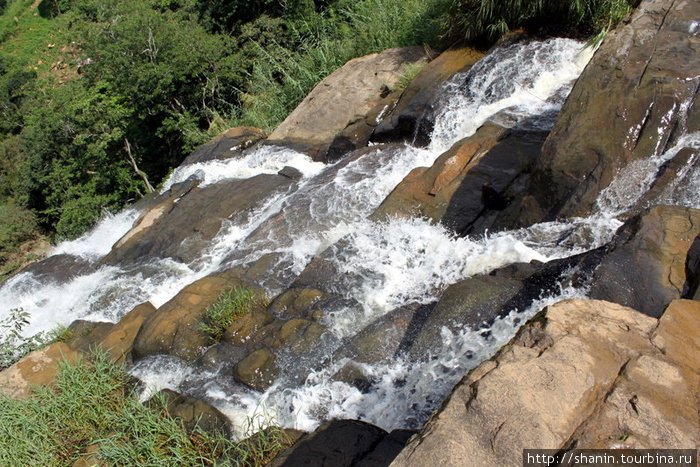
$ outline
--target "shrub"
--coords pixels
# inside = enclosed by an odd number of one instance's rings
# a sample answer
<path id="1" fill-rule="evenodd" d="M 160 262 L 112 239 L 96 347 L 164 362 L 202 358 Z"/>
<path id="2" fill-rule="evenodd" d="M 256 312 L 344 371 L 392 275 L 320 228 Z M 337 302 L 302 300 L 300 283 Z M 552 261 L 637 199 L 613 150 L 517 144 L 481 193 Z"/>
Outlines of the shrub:
<path id="1" fill-rule="evenodd" d="M 10 203 L 6 204 L 0 204 L 0 263 L 4 262 L 11 254 L 16 252 L 17 248 L 22 242 L 33 239 L 37 234 L 37 223 L 36 218 L 32 212 Z"/>
<path id="2" fill-rule="evenodd" d="M 231 326 L 236 319 L 247 314 L 257 307 L 262 307 L 266 306 L 267 302 L 266 298 L 257 291 L 250 288 L 236 286 L 228 290 L 222 291 L 214 303 L 205 309 L 201 322 L 199 324 L 199 330 L 203 333 L 208 335 L 215 340 L 219 340 L 227 328 Z"/>
<path id="3" fill-rule="evenodd" d="M 41 347 L 47 342 L 47 338 L 41 333 L 30 337 L 26 337 L 22 335 L 22 331 L 29 322 L 29 313 L 20 308 L 10 309 L 9 315 L 0 321 L 0 370 L 8 367 L 12 365 L 28 353 Z"/>

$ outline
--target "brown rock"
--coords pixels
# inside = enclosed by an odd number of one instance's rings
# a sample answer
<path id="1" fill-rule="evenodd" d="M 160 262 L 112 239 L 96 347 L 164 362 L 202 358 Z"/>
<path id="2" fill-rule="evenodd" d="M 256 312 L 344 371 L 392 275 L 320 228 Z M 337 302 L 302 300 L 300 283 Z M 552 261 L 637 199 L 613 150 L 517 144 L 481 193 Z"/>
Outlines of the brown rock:
<path id="1" fill-rule="evenodd" d="M 218 432 L 230 437 L 230 428 L 229 421 L 223 413 L 208 403 L 200 399 L 180 394 L 168 389 L 160 391 L 160 396 L 164 398 L 168 414 L 181 420 L 188 431 L 193 432 L 197 429 L 213 433 Z"/>
<path id="2" fill-rule="evenodd" d="M 188 263 L 196 259 L 204 247 L 208 245 L 221 229 L 223 222 L 228 219 L 233 220 L 254 210 L 270 195 L 287 189 L 295 183 L 291 178 L 280 175 L 264 174 L 242 180 L 237 179 L 227 180 L 198 189 L 187 182 L 177 185 L 156 199 L 160 201 L 142 215 L 135 223 L 135 227 L 122 238 L 102 261 L 103 264 L 123 266 L 125 263 L 142 261 L 144 257 L 170 257 Z M 180 185 L 185 185 L 187 189 L 183 189 Z"/>
<path id="3" fill-rule="evenodd" d="M 114 323 L 106 322 L 93 322 L 82 320 L 75 320 L 68 328 L 69 338 L 64 341 L 71 349 L 83 352 L 87 352 L 93 347 L 114 327 Z"/>
<path id="4" fill-rule="evenodd" d="M 198 148 L 189 156 L 183 161 L 182 165 L 206 162 L 210 160 L 225 160 L 236 156 L 243 150 L 251 146 L 265 137 L 265 133 L 260 129 L 252 127 L 242 126 L 226 130 Z"/>
<path id="5" fill-rule="evenodd" d="M 622 438 L 634 440 L 633 448 L 684 448 L 697 445 L 698 360 L 700 329 L 697 325 L 700 304 L 688 301 L 674 302 L 660 322 L 621 305 L 596 300 L 567 300 L 547 308 L 524 326 L 510 343 L 502 348 L 494 358 L 481 364 L 459 383 L 443 407 L 398 457 L 391 466 L 426 466 L 439 464 L 481 466 L 522 466 L 522 450 L 526 448 L 561 449 L 572 444 L 579 448 L 611 448 Z"/>
<path id="6" fill-rule="evenodd" d="M 122 364 L 131 360 L 131 352 L 133 348 L 134 341 L 144 321 L 153 314 L 157 310 L 150 302 L 146 302 L 137 306 L 126 315 L 100 340 L 100 344 L 103 349 L 108 352 L 112 360 L 118 364 Z"/>
<path id="7" fill-rule="evenodd" d="M 167 354 L 176 356 L 188 361 L 192 361 L 201 355 L 203 348 L 211 343 L 210 338 L 198 330 L 198 324 L 206 308 L 215 302 L 221 292 L 235 286 L 250 286 L 241 280 L 238 272 L 234 270 L 214 274 L 201 279 L 187 286 L 172 299 L 146 318 L 139 330 L 133 345 L 133 355 L 135 360 L 157 354 Z"/>
<path id="8" fill-rule="evenodd" d="M 459 141 L 448 151 L 440 156 L 430 168 L 420 167 L 413 170 L 404 178 L 375 211 L 372 217 L 378 219 L 388 216 L 422 216 L 438 222 L 442 219 L 455 192 L 464 179 L 467 173 L 489 150 L 495 146 L 500 136 L 507 131 L 504 127 L 488 123 L 483 126 L 471 137 Z"/>
<path id="9" fill-rule="evenodd" d="M 65 362 L 75 363 L 81 359 L 81 353 L 73 350 L 64 343 L 58 342 L 30 353 L 14 364 L 0 373 L 0 393 L 16 400 L 23 399 L 32 393 L 31 386 L 36 385 L 43 386 L 52 383 L 55 379 L 60 363 Z"/>
<path id="10" fill-rule="evenodd" d="M 393 106 L 393 101 L 382 101 L 388 94 L 388 90 L 398 84 L 406 65 L 426 61 L 423 47 L 392 48 L 383 52 L 351 60 L 327 77 L 313 89 L 296 109 L 270 134 L 268 141 L 294 147 L 310 154 L 315 160 L 324 161 L 328 159 L 329 153 L 340 152 L 350 149 L 364 146 L 377 122 L 367 122 L 366 127 L 355 125 L 343 134 L 346 128 L 360 121 L 365 121 L 373 109 L 379 107 L 383 108 Z M 333 145 L 341 147 L 342 151 L 334 151 Z"/>
<path id="11" fill-rule="evenodd" d="M 609 33 L 573 88 L 543 149 L 543 154 L 533 174 L 520 214 L 520 225 L 569 216 L 585 216 L 594 205 L 598 195 L 611 181 L 617 172 L 632 161 L 659 155 L 674 144 L 680 135 L 700 130 L 700 119 L 691 116 L 697 110 L 693 105 L 700 78 L 697 58 L 700 53 L 700 43 L 688 28 L 700 15 L 700 3 L 686 0 L 644 0 L 625 25 Z"/>
<path id="12" fill-rule="evenodd" d="M 275 364 L 276 358 L 275 354 L 268 349 L 259 349 L 249 355 L 237 364 L 234 370 L 234 376 L 237 381 L 261 392 L 270 387 L 279 370 Z"/>

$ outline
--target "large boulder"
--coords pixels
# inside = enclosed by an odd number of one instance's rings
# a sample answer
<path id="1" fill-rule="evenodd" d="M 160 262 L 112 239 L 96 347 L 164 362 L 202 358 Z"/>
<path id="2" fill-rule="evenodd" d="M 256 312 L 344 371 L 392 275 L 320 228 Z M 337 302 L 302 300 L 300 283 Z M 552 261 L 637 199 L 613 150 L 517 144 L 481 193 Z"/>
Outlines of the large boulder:
<path id="1" fill-rule="evenodd" d="M 348 467 L 352 466 L 379 467 L 387 466 L 396 456 L 400 452 L 409 436 L 414 433 L 404 430 L 395 430 L 391 434 L 378 427 L 356 420 L 334 420 L 324 424 L 312 433 L 302 438 L 294 445 L 281 453 L 268 465 L 272 467 L 294 467 L 304 465 L 311 465 L 321 467 Z"/>
<path id="2" fill-rule="evenodd" d="M 697 414 L 700 361 L 694 357 L 700 350 L 699 303 L 690 301 L 674 302 L 660 321 L 617 304 L 592 300 L 567 300 L 547 308 L 524 326 L 508 345 L 504 346 L 496 356 L 475 368 L 459 383 L 445 404 L 393 462 L 392 466 L 431 466 L 439 464 L 481 466 L 521 466 L 524 448 L 562 449 L 572 445 L 579 447 L 611 448 L 623 442 L 634 448 L 685 448 L 698 445 Z"/>
<path id="3" fill-rule="evenodd" d="M 72 349 L 62 342 L 57 342 L 28 354 L 11 366 L 0 372 L 0 393 L 13 399 L 17 400 L 25 398 L 33 393 L 32 386 L 42 386 L 50 384 L 55 380 L 60 364 L 64 362 L 73 363 L 78 362 L 81 358 L 81 353 Z"/>
<path id="4" fill-rule="evenodd" d="M 686 258 L 694 240 L 700 233 L 700 210 L 680 207 L 657 206 L 630 220 L 621 228 L 608 248 L 608 252 L 593 275 L 590 297 L 612 301 L 631 307 L 653 317 L 658 317 L 672 300 L 681 298 L 686 282 Z"/>
<path id="5" fill-rule="evenodd" d="M 528 177 L 531 166 L 539 155 L 548 132 L 525 126 L 507 128 L 488 121 L 475 134 L 456 143 L 452 148 L 437 159 L 431 168 L 416 168 L 400 183 L 375 212 L 375 218 L 390 215 L 421 215 L 444 225 L 460 235 L 483 231 L 491 227 L 516 194 L 520 192 Z M 498 227 L 505 222 L 501 218 Z"/>
<path id="6" fill-rule="evenodd" d="M 148 301 L 135 307 L 107 332 L 98 342 L 101 348 L 107 352 L 112 360 L 118 364 L 131 363 L 131 356 L 135 339 L 143 323 L 152 315 L 156 312 L 156 308 Z"/>
<path id="7" fill-rule="evenodd" d="M 429 142 L 433 127 L 435 108 L 444 84 L 458 73 L 466 73 L 480 58 L 484 57 L 484 52 L 468 47 L 462 47 L 445 51 L 425 66 L 415 77 L 402 93 L 396 105 L 391 111 L 377 126 L 372 135 L 372 141 L 383 142 L 406 142 L 420 146 L 426 146 Z"/>
<path id="8" fill-rule="evenodd" d="M 440 156 L 430 168 L 424 167 L 415 168 L 400 182 L 375 211 L 372 218 L 379 219 L 389 216 L 422 216 L 437 222 L 442 220 L 454 195 L 470 169 L 477 165 L 487 152 L 497 144 L 498 140 L 507 130 L 499 125 L 487 123 L 472 136 L 455 143 L 451 149 Z M 465 201 L 478 203 L 481 198 L 480 190 L 475 199 Z"/>
<path id="9" fill-rule="evenodd" d="M 658 156 L 677 143 L 681 135 L 700 130 L 695 99 L 700 77 L 697 57 L 700 53 L 695 23 L 700 15 L 700 3 L 686 0 L 644 0 L 624 26 L 609 33 L 573 88 L 543 148 L 543 153 L 535 168 L 524 197 L 517 202 L 515 212 L 507 214 L 522 225 L 569 216 L 584 216 L 594 207 L 599 193 L 608 186 L 618 172 L 632 161 Z"/>
<path id="10" fill-rule="evenodd" d="M 290 146 L 307 153 L 316 161 L 335 160 L 349 150 L 365 146 L 370 136 L 386 109 L 392 107 L 398 97 L 398 93 L 391 93 L 391 89 L 398 85 L 407 66 L 426 62 L 424 47 L 407 47 L 391 49 L 351 60 L 335 71 L 316 86 L 287 118 L 270 134 L 268 141 L 275 144 Z"/>

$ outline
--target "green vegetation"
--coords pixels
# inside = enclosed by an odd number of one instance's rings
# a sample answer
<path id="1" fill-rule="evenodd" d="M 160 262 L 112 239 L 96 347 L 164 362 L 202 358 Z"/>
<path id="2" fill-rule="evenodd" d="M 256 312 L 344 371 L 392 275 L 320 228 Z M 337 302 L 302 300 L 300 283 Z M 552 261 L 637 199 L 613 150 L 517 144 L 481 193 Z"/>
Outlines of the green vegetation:
<path id="1" fill-rule="evenodd" d="M 256 308 L 264 308 L 267 304 L 267 299 L 254 289 L 236 286 L 228 290 L 222 291 L 214 303 L 205 309 L 202 320 L 199 324 L 199 331 L 208 335 L 215 340 L 219 340 L 227 328 L 231 326 L 236 319 L 249 313 Z"/>
<path id="2" fill-rule="evenodd" d="M 42 333 L 29 337 L 25 337 L 21 332 L 29 322 L 29 313 L 20 308 L 10 309 L 9 315 L 0 321 L 0 371 L 10 366 L 28 353 L 44 346 L 50 340 Z"/>
<path id="3" fill-rule="evenodd" d="M 590 35 L 617 23 L 625 17 L 638 2 L 638 0 L 537 0 L 530 1 L 514 0 L 455 0 L 452 5 L 448 30 L 448 35 L 454 38 L 462 38 L 469 41 L 488 42 L 495 41 L 508 31 L 523 27 L 533 28 L 548 27 L 567 32 L 578 30 L 585 35 Z"/>
<path id="4" fill-rule="evenodd" d="M 245 124 L 273 130 L 319 81 L 351 58 L 397 46 L 424 44 L 438 50 L 455 40 L 490 41 L 511 28 L 551 26 L 593 34 L 623 17 L 636 0 L 534 0 L 284 0 L 0 0 L 0 131 L 0 208 L 14 215 L 0 217 L 0 266 L 17 250 L 19 243 L 42 232 L 52 240 L 77 237 L 96 222 L 106 210 L 115 211 L 149 192 L 197 146 L 228 127 Z M 405 86 L 417 70 L 406 70 Z"/>
<path id="5" fill-rule="evenodd" d="M 0 395 L 0 465 L 23 465 L 70 466 L 91 448 L 99 458 L 100 465 L 173 465 L 194 466 L 215 465 L 257 466 L 268 460 L 279 450 L 289 444 L 283 431 L 275 428 L 260 429 L 244 442 L 235 443 L 218 433 L 209 433 L 196 429 L 189 433 L 181 421 L 168 415 L 165 400 L 159 397 L 149 405 L 140 404 L 134 395 L 129 382 L 129 375 L 112 363 L 104 352 L 94 352 L 89 361 L 61 365 L 54 386 L 37 388 L 36 393 L 25 400 L 15 401 Z"/>

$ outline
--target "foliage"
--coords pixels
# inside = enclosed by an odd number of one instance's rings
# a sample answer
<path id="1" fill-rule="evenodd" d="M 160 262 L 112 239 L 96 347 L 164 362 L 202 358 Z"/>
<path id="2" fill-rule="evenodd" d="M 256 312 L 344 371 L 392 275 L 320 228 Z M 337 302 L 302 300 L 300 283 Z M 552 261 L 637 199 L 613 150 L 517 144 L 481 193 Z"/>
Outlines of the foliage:
<path id="1" fill-rule="evenodd" d="M 200 431 L 187 432 L 180 420 L 167 415 L 165 398 L 158 398 L 147 406 L 139 403 L 131 389 L 129 375 L 110 361 L 106 353 L 97 350 L 87 361 L 61 365 L 54 386 L 38 388 L 35 394 L 22 401 L 15 401 L 0 395 L 0 465 L 73 465 L 89 447 L 96 446 L 100 462 L 109 465 L 181 465 L 186 466 L 221 465 L 262 466 L 258 459 L 269 458 L 271 453 L 287 445 L 283 432 L 279 429 L 255 433 L 251 439 L 240 443 L 234 443 L 220 434 Z"/>
<path id="2" fill-rule="evenodd" d="M 0 370 L 9 367 L 28 353 L 41 347 L 48 341 L 42 333 L 29 337 L 22 336 L 22 331 L 29 322 L 29 313 L 20 308 L 10 309 L 9 315 L 0 321 Z"/>
<path id="3" fill-rule="evenodd" d="M 208 335 L 215 340 L 219 340 L 227 328 L 231 326 L 236 319 L 247 314 L 257 307 L 264 307 L 267 303 L 265 297 L 260 295 L 259 291 L 249 288 L 236 286 L 221 292 L 216 301 L 206 308 L 203 314 L 199 327 L 200 332 Z"/>
<path id="4" fill-rule="evenodd" d="M 590 34 L 623 19 L 636 4 L 638 0 L 537 0 L 533 1 L 513 0 L 453 0 L 448 30 L 448 35 L 455 38 L 463 38 L 469 41 L 493 42 L 510 30 L 525 26 L 553 26 L 566 30 L 577 28 L 585 33 Z"/>
<path id="5" fill-rule="evenodd" d="M 37 226 L 37 222 L 33 213 L 14 204 L 9 203 L 7 204 L 0 204 L 0 263 L 4 262 L 11 254 L 15 252 L 18 246 L 23 242 L 34 238 Z"/>

